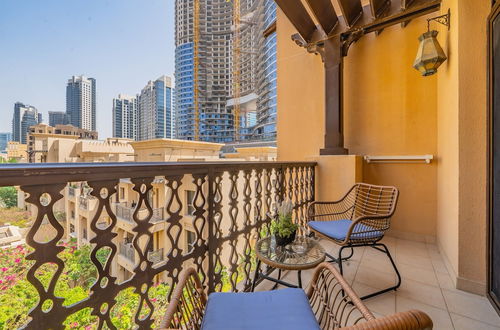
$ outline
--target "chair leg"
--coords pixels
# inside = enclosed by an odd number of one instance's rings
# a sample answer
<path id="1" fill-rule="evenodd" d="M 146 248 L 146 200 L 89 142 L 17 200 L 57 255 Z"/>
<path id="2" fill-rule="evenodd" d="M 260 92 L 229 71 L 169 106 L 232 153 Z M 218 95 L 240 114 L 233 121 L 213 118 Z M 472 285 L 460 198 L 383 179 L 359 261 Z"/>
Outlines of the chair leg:
<path id="1" fill-rule="evenodd" d="M 338 257 L 337 261 L 339 266 L 340 274 L 343 275 L 342 259 L 343 260 L 347 260 L 342 258 L 342 252 L 344 248 L 344 246 L 341 246 L 339 250 Z M 352 257 L 352 252 L 351 255 Z"/>
<path id="2" fill-rule="evenodd" d="M 351 251 L 349 255 L 350 256 L 344 257 L 342 259 L 343 261 L 347 261 L 348 260 L 353 256 L 354 250 L 352 246 L 342 246 L 340 249 L 346 248 L 348 247 L 352 250 Z M 331 260 L 328 260 L 328 262 L 338 263 L 339 261 L 339 259 L 332 256 L 331 254 L 327 253 L 325 253 L 326 257 L 327 257 Z M 340 252 L 339 250 L 339 254 L 340 255 Z M 339 258 L 341 257 L 339 256 Z"/>
<path id="3" fill-rule="evenodd" d="M 376 292 L 365 296 L 361 297 L 362 300 L 366 299 L 385 293 L 393 290 L 395 291 L 400 287 L 401 283 L 401 277 L 398 269 L 386 245 L 382 243 L 375 243 L 377 244 L 367 245 L 373 248 L 386 254 L 388 257 L 390 261 L 397 276 L 398 280 L 396 285 Z M 379 246 L 383 247 L 384 249 L 379 248 Z"/>

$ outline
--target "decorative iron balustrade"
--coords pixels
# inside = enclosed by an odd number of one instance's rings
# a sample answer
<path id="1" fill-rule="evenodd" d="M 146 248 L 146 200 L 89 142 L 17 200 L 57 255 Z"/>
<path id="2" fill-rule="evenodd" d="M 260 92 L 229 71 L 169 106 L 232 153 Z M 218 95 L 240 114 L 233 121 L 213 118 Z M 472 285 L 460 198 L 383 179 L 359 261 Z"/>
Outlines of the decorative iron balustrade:
<path id="1" fill-rule="evenodd" d="M 106 327 L 116 329 L 111 317 L 111 311 L 120 292 L 132 287 L 139 298 L 139 303 L 133 321 L 141 329 L 150 328 L 155 321 L 152 314 L 156 306 L 147 294 L 159 278 L 170 285 L 175 284 L 184 264 L 193 265 L 202 277 L 204 286 L 208 292 L 225 290 L 240 291 L 249 289 L 251 285 L 252 266 L 255 262 L 251 247 L 256 239 L 268 230 L 268 224 L 274 216 L 277 203 L 289 198 L 295 205 L 293 219 L 305 228 L 306 206 L 314 200 L 315 179 L 313 162 L 206 162 L 202 163 L 134 163 L 64 164 L 14 164 L 1 166 L 0 186 L 19 186 L 26 194 L 26 202 L 33 205 L 38 212 L 25 240 L 33 250 L 26 258 L 33 261 L 26 278 L 36 289 L 40 298 L 38 304 L 28 313 L 31 320 L 26 326 L 27 330 L 44 328 L 63 329 L 68 315 L 90 308 L 98 328 Z M 95 205 L 90 210 L 90 243 L 92 247 L 90 258 L 97 271 L 97 279 L 91 287 L 87 298 L 71 305 L 65 304 L 65 299 L 57 296 L 55 288 L 66 264 L 58 255 L 66 248 L 62 241 L 65 229 L 54 217 L 54 204 L 63 198 L 66 185 L 71 182 L 84 182 L 88 186 Z M 115 206 L 120 179 L 128 179 L 133 185 L 133 190 L 139 198 L 131 216 L 134 225 L 129 236 L 118 236 L 117 216 L 119 212 Z M 164 231 L 152 233 L 154 211 L 150 203 L 150 193 L 154 187 L 164 189 L 163 214 L 165 225 Z M 111 266 L 118 252 L 133 257 L 134 268 L 128 279 L 119 281 Z M 41 241 L 36 237 L 44 219 L 48 219 L 56 234 L 49 240 Z M 48 284 L 43 285 L 36 272 L 48 263 L 57 268 Z M 163 244 L 162 263 L 157 263 L 151 256 L 153 242 L 159 235 Z M 196 191 L 190 204 L 195 208 L 191 215 L 186 216 L 184 190 Z M 105 262 L 100 262 L 97 255 L 103 249 L 110 251 Z M 192 232 L 190 242 L 183 242 L 184 230 Z M 97 225 L 104 216 L 110 224 L 106 228 Z M 148 209 L 145 215 L 139 216 L 139 209 Z M 131 239 L 131 249 L 124 246 Z"/>

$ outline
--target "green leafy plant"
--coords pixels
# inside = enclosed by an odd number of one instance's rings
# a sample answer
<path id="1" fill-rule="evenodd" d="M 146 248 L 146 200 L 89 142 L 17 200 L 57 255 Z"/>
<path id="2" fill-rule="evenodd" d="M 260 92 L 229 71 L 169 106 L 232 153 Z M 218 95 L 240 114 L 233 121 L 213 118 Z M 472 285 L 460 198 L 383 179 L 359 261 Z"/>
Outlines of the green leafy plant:
<path id="1" fill-rule="evenodd" d="M 284 238 L 289 237 L 298 229 L 298 225 L 292 222 L 293 203 L 290 201 L 284 201 L 278 208 L 278 212 L 277 219 L 272 221 L 270 226 L 270 230 L 273 235 L 277 235 Z"/>
<path id="2" fill-rule="evenodd" d="M 9 186 L 7 187 L 0 187 L 0 206 L 2 207 L 9 208 L 16 207 L 17 205 L 17 191 L 15 187 Z"/>

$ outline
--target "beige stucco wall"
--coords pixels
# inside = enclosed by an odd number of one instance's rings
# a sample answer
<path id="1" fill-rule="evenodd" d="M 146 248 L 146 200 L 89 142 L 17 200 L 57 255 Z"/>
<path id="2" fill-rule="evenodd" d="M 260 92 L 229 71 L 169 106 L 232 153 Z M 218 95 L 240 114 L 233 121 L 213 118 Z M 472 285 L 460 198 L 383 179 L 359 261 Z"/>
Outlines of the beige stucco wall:
<path id="1" fill-rule="evenodd" d="M 484 292 L 486 265 L 486 38 L 487 16 L 490 10 L 490 2 L 443 0 L 441 13 L 435 13 L 413 20 L 405 29 L 398 25 L 384 30 L 381 35 L 372 34 L 365 36 L 352 46 L 345 62 L 345 125 L 345 145 L 353 155 L 411 155 L 434 154 L 436 159 L 430 165 L 414 164 L 362 164 L 362 180 L 372 183 L 397 186 L 401 192 L 399 204 L 392 226 L 393 235 L 414 239 L 437 241 L 452 271 L 459 288 L 479 293 Z M 324 79 L 321 58 L 308 53 L 290 40 L 290 35 L 297 32 L 280 10 L 277 24 L 278 42 L 278 160 L 318 160 L 319 149 L 323 146 L 324 122 Z M 441 67 L 437 75 L 423 78 L 412 67 L 418 44 L 417 37 L 426 30 L 426 18 L 444 13 L 451 8 L 451 31 L 435 23 L 431 26 L 440 31 L 439 39 L 449 58 Z M 318 175 L 318 184 L 343 185 L 341 181 L 334 182 Z M 346 172 L 353 173 L 350 166 Z"/>
<path id="2" fill-rule="evenodd" d="M 451 29 L 440 28 L 440 39 L 449 58 L 440 71 L 438 78 L 438 148 L 442 159 L 438 169 L 438 240 L 441 248 L 447 257 L 459 288 L 479 293 L 484 292 L 484 284 L 486 280 L 486 174 L 487 170 L 486 155 L 487 126 L 486 121 L 487 93 L 486 73 L 487 47 L 487 17 L 491 8 L 489 2 L 470 2 L 454 0 L 443 0 L 443 11 L 450 7 L 452 14 Z"/>
<path id="3" fill-rule="evenodd" d="M 403 30 L 399 25 L 387 29 L 380 35 L 371 34 L 364 37 L 351 47 L 344 67 L 345 81 L 345 144 L 351 155 L 411 155 L 436 154 L 436 77 L 423 78 L 412 67 L 418 44 L 417 37 L 425 31 L 426 23 L 424 17 L 413 21 Z M 291 41 L 290 35 L 296 32 L 283 13 L 278 12 L 278 159 L 283 160 L 317 160 L 324 141 L 324 80 L 323 65 L 320 57 L 309 53 Z M 410 164 L 363 164 L 356 169 L 363 172 L 356 175 L 356 179 L 371 183 L 397 186 L 402 193 L 392 227 L 394 233 L 408 237 L 407 233 L 413 233 L 412 238 L 422 240 L 434 238 L 436 233 L 436 165 Z M 346 168 L 341 166 L 334 170 L 330 163 L 330 176 L 320 161 L 318 186 L 327 181 L 331 190 L 345 185 L 342 173 Z M 319 186 L 318 198 L 329 197 Z M 353 167 L 348 167 L 347 172 L 354 173 Z"/>

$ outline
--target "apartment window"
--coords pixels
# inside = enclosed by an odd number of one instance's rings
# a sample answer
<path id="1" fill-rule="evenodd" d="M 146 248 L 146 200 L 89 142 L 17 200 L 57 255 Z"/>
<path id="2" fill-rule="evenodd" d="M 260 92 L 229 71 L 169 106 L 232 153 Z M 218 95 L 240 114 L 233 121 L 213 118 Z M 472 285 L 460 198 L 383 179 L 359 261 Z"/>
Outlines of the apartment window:
<path id="1" fill-rule="evenodd" d="M 120 187 L 119 192 L 119 197 L 120 199 L 124 199 L 125 197 L 124 198 L 125 194 L 125 190 L 124 187 Z"/>
<path id="2" fill-rule="evenodd" d="M 193 216 L 195 211 L 194 201 L 195 195 L 195 191 L 187 190 L 186 193 L 186 200 L 187 210 L 186 215 L 188 215 Z"/>
<path id="3" fill-rule="evenodd" d="M 196 233 L 192 231 L 188 230 L 185 230 L 186 234 L 186 241 L 187 253 L 189 253 L 193 250 L 196 243 Z"/>

